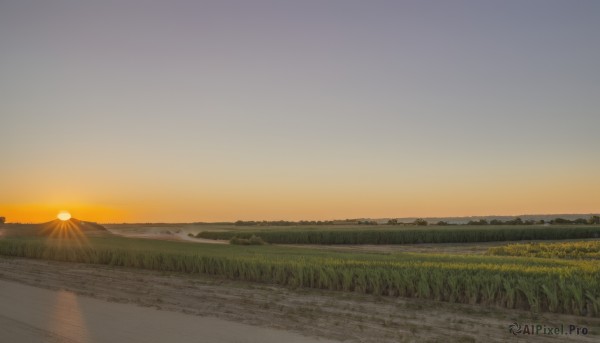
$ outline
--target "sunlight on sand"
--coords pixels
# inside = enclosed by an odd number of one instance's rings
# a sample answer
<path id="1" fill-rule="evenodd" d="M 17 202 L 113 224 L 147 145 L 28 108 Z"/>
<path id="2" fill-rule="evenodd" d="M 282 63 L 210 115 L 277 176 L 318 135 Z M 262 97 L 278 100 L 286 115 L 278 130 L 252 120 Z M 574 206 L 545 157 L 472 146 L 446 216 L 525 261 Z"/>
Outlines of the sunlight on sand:
<path id="1" fill-rule="evenodd" d="M 53 314 L 52 314 L 48 328 L 53 332 L 57 332 L 78 342 L 91 342 L 89 331 L 78 302 L 77 295 L 71 292 L 61 290 L 56 293 L 55 304 L 52 310 Z"/>

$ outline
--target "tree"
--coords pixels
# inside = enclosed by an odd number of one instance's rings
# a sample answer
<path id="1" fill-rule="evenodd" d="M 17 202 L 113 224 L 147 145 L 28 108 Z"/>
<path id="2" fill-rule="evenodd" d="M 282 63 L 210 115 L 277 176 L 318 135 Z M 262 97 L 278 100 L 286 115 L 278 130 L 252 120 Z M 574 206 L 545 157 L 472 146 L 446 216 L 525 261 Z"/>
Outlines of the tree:
<path id="1" fill-rule="evenodd" d="M 589 219 L 589 223 L 592 224 L 600 224 L 600 216 L 593 216 Z"/>
<path id="2" fill-rule="evenodd" d="M 397 225 L 398 223 L 397 219 L 390 219 L 389 221 L 388 219 L 387 225 Z"/>
<path id="3" fill-rule="evenodd" d="M 467 225 L 488 225 L 488 224 L 487 220 L 483 219 L 482 219 L 478 221 L 474 221 L 472 220 L 467 223 Z"/>
<path id="4" fill-rule="evenodd" d="M 551 220 L 551 224 L 570 224 L 573 222 L 567 219 L 561 218 L 557 218 L 552 221 Z"/>
<path id="5" fill-rule="evenodd" d="M 436 225 L 441 226 L 445 226 L 449 225 L 449 223 L 445 221 L 438 221 Z"/>
<path id="6" fill-rule="evenodd" d="M 0 224 L 4 224 L 6 220 L 6 218 L 4 217 L 0 217 Z"/>
<path id="7" fill-rule="evenodd" d="M 429 223 L 425 220 L 421 218 L 417 219 L 413 222 L 413 223 L 418 226 L 427 226 L 428 224 Z"/>
<path id="8" fill-rule="evenodd" d="M 507 225 L 523 225 L 524 223 L 521 218 L 518 217 L 512 220 L 508 220 L 504 223 Z"/>

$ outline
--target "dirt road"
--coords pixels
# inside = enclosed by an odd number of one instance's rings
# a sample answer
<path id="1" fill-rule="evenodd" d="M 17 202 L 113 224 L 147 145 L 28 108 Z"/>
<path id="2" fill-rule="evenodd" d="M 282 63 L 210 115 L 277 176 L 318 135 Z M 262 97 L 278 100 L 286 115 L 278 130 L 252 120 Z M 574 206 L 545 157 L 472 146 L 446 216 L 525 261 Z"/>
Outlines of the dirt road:
<path id="1" fill-rule="evenodd" d="M 238 323 L 216 318 L 192 316 L 177 312 L 165 311 L 135 305 L 110 302 L 79 295 L 66 290 L 54 291 L 0 280 L 0 334 L 2 342 L 153 342 L 161 343 L 166 342 L 291 342 L 301 343 L 316 342 L 316 338 L 309 338 L 296 333 Z M 317 340 L 321 342 L 334 342 L 329 340 Z"/>

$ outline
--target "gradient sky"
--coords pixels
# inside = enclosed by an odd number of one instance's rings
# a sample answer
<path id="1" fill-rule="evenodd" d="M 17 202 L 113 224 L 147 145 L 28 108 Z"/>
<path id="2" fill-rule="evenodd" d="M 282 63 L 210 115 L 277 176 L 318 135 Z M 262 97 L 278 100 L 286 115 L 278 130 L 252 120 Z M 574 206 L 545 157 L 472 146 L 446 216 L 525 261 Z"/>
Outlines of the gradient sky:
<path id="1" fill-rule="evenodd" d="M 204 221 L 267 219 L 328 219 L 337 218 L 600 212 L 600 1 L 80 1 L 0 1 L 0 213 L 10 221 L 48 221 L 60 210 L 69 210 L 76 218 L 103 222 Z"/>

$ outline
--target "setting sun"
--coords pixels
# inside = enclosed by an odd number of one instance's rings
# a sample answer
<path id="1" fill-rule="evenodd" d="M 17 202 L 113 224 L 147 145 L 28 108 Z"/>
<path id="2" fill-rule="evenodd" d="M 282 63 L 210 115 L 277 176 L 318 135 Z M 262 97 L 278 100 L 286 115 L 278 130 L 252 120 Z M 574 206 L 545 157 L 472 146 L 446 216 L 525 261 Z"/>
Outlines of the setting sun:
<path id="1" fill-rule="evenodd" d="M 71 214 L 69 212 L 65 211 L 61 211 L 57 216 L 58 219 L 64 221 L 66 221 L 70 219 L 71 218 Z"/>

